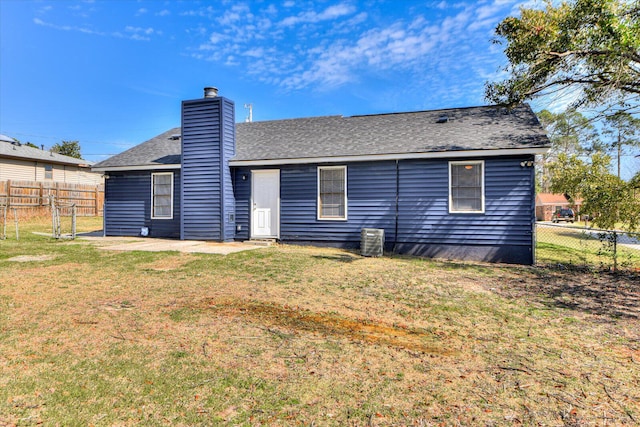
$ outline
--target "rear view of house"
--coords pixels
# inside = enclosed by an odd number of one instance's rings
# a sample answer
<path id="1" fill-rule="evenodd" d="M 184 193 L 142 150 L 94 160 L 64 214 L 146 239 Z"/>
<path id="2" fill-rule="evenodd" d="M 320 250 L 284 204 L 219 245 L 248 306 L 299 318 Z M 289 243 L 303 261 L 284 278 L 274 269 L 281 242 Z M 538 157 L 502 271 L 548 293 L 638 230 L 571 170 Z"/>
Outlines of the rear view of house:
<path id="1" fill-rule="evenodd" d="M 510 111 L 492 106 L 346 117 L 330 116 L 234 124 L 234 103 L 208 87 L 203 98 L 182 102 L 182 125 L 93 166 L 106 175 L 105 235 L 139 235 L 143 227 L 154 237 L 224 241 L 272 238 L 284 243 L 323 245 L 358 248 L 363 228 L 384 229 L 386 251 L 426 256 L 529 264 L 533 262 L 535 189 L 533 164 L 535 154 L 546 152 L 549 143 L 533 112 L 526 104 Z"/>

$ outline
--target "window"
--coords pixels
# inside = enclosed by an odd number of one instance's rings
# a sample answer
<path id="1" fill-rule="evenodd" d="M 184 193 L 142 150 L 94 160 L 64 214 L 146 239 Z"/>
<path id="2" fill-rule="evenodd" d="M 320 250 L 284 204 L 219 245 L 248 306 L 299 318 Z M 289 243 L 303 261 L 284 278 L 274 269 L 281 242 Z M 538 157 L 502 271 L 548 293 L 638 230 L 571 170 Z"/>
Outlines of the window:
<path id="1" fill-rule="evenodd" d="M 449 213 L 484 213 L 484 161 L 468 161 L 464 162 L 449 162 Z"/>
<path id="2" fill-rule="evenodd" d="M 151 217 L 154 219 L 173 219 L 173 173 L 169 172 L 167 173 L 152 173 L 152 210 Z"/>
<path id="3" fill-rule="evenodd" d="M 53 166 L 49 164 L 45 164 L 47 165 L 44 165 L 45 177 L 47 180 L 53 179 Z"/>
<path id="4" fill-rule="evenodd" d="M 318 167 L 318 219 L 329 220 L 347 220 L 347 214 L 346 176 L 346 166 L 334 166 L 330 167 Z"/>

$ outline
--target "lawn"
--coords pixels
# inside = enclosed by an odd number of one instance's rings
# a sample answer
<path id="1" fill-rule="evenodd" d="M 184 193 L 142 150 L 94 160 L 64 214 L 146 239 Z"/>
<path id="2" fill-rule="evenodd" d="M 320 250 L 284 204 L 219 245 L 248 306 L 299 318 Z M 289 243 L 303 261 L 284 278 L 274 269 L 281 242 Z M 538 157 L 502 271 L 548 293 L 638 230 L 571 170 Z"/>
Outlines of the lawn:
<path id="1" fill-rule="evenodd" d="M 578 226 L 564 226 L 541 224 L 537 224 L 536 231 L 537 246 L 536 257 L 538 263 L 545 264 L 563 264 L 610 268 L 614 268 L 614 254 L 616 266 L 629 270 L 640 271 L 640 247 L 621 244 L 615 245 L 615 253 L 611 233 L 605 233 L 600 230 L 595 230 Z M 640 233 L 629 234 L 633 239 L 622 233 L 618 233 L 619 242 L 640 241 Z"/>
<path id="2" fill-rule="evenodd" d="M 47 221 L 21 223 L 19 242 L 10 234 L 0 245 L 0 426 L 57 425 L 131 426 L 182 425 L 374 425 L 637 425 L 640 421 L 640 279 L 636 276 L 541 268 L 437 261 L 408 257 L 364 258 L 353 252 L 309 247 L 279 246 L 227 255 L 187 254 L 172 252 L 118 252 L 101 249 L 85 241 L 58 241 L 31 231 L 47 231 Z M 78 230 L 100 228 L 98 219 L 80 219 Z"/>

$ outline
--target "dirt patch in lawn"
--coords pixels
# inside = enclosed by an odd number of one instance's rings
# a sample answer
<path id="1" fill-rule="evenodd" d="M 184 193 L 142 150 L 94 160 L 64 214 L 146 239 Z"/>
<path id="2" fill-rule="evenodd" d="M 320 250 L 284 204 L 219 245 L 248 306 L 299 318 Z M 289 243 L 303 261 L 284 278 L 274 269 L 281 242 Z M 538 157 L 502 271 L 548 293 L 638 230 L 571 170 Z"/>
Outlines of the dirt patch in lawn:
<path id="1" fill-rule="evenodd" d="M 405 325 L 395 325 L 358 319 L 346 318 L 337 314 L 317 312 L 293 307 L 282 306 L 277 304 L 254 301 L 224 300 L 208 298 L 199 303 L 201 307 L 207 308 L 226 315 L 259 321 L 260 324 L 286 328 L 292 331 L 301 331 L 342 338 L 374 344 L 386 345 L 426 353 L 445 355 L 453 355 L 454 351 L 449 349 L 441 342 L 442 336 L 417 328 L 412 328 Z"/>
<path id="2" fill-rule="evenodd" d="M 14 262 L 39 262 L 52 260 L 56 258 L 56 255 L 22 255 L 13 257 L 7 259 L 7 261 Z"/>

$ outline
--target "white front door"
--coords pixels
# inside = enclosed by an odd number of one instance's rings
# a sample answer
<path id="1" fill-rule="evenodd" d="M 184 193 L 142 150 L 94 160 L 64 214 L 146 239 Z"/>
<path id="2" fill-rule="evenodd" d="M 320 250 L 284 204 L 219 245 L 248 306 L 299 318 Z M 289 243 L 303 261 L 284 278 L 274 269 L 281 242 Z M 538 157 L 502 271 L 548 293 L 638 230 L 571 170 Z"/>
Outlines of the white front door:
<path id="1" fill-rule="evenodd" d="M 279 231 L 280 183 L 280 170 L 254 170 L 252 173 L 252 197 L 251 238 L 279 238 Z"/>

